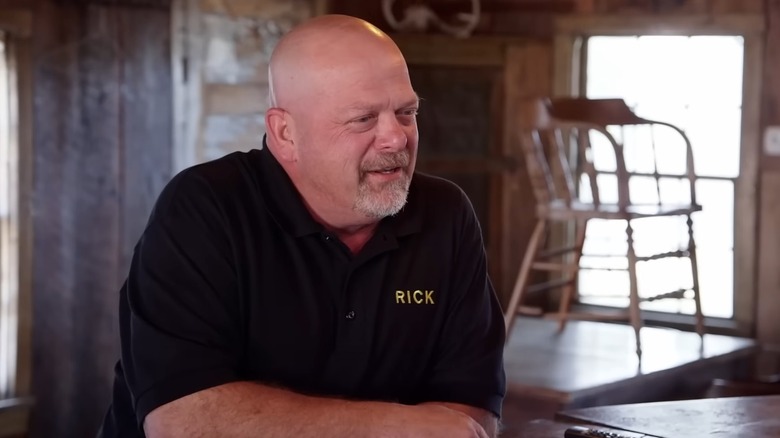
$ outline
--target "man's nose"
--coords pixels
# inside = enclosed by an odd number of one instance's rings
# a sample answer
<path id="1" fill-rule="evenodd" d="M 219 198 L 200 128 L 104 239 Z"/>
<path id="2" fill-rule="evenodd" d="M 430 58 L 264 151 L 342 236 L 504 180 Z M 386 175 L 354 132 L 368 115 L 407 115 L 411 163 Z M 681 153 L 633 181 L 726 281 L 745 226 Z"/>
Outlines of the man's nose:
<path id="1" fill-rule="evenodd" d="M 387 151 L 395 151 L 405 149 L 407 142 L 407 135 L 403 127 L 395 115 L 396 114 L 380 116 L 376 142 L 379 149 Z"/>

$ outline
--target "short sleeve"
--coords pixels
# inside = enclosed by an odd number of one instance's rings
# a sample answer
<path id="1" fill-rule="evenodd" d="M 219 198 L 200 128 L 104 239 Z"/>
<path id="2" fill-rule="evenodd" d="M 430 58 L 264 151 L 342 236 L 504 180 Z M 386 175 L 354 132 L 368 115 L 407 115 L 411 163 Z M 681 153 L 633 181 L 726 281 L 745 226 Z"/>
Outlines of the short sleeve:
<path id="1" fill-rule="evenodd" d="M 238 365 L 242 349 L 236 274 L 227 223 L 211 185 L 201 177 L 185 171 L 170 182 L 159 198 L 145 231 L 135 249 L 129 274 L 122 291 L 120 314 L 122 346 L 121 359 L 139 425 L 143 424 L 145 416 L 157 407 L 182 397 L 214 386 L 239 380 Z"/>
<path id="2" fill-rule="evenodd" d="M 506 385 L 503 358 L 505 327 L 502 311 L 487 273 L 487 263 L 480 226 L 472 207 L 465 194 L 461 192 L 462 198 L 460 214 L 453 215 L 458 221 L 460 240 L 451 273 L 457 298 L 451 306 L 436 353 L 432 377 L 420 394 L 428 400 L 458 403 L 480 408 L 493 413 L 500 418 L 502 405 L 506 390 Z"/>

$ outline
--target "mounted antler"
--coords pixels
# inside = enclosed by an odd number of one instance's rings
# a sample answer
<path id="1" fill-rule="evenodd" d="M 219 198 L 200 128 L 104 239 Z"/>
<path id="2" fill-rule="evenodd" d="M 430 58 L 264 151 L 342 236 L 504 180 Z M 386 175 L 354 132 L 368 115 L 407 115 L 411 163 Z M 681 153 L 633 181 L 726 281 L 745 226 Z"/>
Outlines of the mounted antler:
<path id="1" fill-rule="evenodd" d="M 452 25 L 442 20 L 435 12 L 425 5 L 411 5 L 404 10 L 404 18 L 399 22 L 394 15 L 392 9 L 395 0 L 382 0 L 382 8 L 384 16 L 388 23 L 394 30 L 401 31 L 414 31 L 419 32 L 426 31 L 431 23 L 439 30 L 456 37 L 463 38 L 469 37 L 478 24 L 480 16 L 480 5 L 479 0 L 471 0 L 472 8 L 472 13 L 460 13 L 455 16 L 459 21 L 463 22 L 463 26 Z"/>

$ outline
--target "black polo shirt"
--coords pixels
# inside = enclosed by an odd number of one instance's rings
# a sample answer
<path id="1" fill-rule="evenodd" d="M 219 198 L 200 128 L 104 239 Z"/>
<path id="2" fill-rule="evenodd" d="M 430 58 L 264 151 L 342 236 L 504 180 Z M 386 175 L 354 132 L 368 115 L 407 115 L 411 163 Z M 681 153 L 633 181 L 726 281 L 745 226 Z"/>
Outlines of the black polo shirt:
<path id="1" fill-rule="evenodd" d="M 103 436 L 143 436 L 138 427 L 149 412 L 161 405 L 200 390 L 234 381 L 255 380 L 305 393 L 412 404 L 427 401 L 446 401 L 475 406 L 499 415 L 506 386 L 503 365 L 504 326 L 502 314 L 489 280 L 480 228 L 468 198 L 456 185 L 441 179 L 416 173 L 411 184 L 408 203 L 398 215 L 381 220 L 376 233 L 357 256 L 312 218 L 285 172 L 267 149 L 238 153 L 187 169 L 172 179 L 159 198 L 146 229 L 135 250 L 130 271 L 120 297 L 121 360 L 117 364 L 113 401 L 103 428 Z"/>

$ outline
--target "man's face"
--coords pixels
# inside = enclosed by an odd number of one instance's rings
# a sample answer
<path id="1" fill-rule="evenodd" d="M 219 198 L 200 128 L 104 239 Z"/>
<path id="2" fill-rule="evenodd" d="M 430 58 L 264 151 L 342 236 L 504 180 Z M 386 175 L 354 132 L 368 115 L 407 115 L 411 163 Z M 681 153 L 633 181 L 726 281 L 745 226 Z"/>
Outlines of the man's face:
<path id="1" fill-rule="evenodd" d="M 293 115 L 297 125 L 298 173 L 299 184 L 305 184 L 327 202 L 344 211 L 350 210 L 359 218 L 377 219 L 397 213 L 404 206 L 415 165 L 418 141 L 416 117 L 419 102 L 411 86 L 406 67 L 400 57 L 361 62 L 324 72 L 319 79 L 323 80 L 322 86 L 317 88 L 316 95 L 301 115 Z"/>

